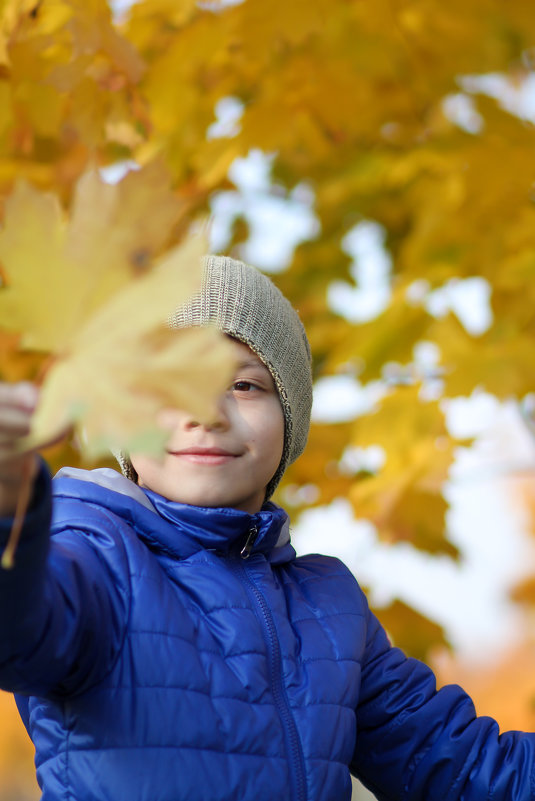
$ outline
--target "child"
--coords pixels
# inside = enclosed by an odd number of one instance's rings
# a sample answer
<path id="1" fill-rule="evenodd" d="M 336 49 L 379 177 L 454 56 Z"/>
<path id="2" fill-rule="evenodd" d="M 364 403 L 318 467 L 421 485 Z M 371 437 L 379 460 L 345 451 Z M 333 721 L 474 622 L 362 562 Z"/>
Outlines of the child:
<path id="1" fill-rule="evenodd" d="M 170 433 L 163 462 L 138 454 L 120 456 L 126 477 L 111 470 L 62 469 L 51 487 L 45 467 L 39 467 L 14 569 L 0 575 L 0 686 L 16 692 L 19 710 L 36 748 L 37 775 L 45 801 L 272 801 L 342 801 L 351 797 L 350 770 L 382 800 L 526 801 L 535 798 L 535 735 L 499 732 L 495 721 L 476 717 L 470 699 L 456 686 L 436 691 L 432 671 L 391 646 L 349 570 L 336 559 L 317 555 L 297 558 L 290 542 L 286 513 L 268 501 L 287 465 L 303 451 L 309 424 L 311 400 L 310 352 L 299 317 L 266 276 L 230 258 L 207 258 L 203 292 L 172 320 L 177 327 L 214 323 L 233 339 L 240 366 L 210 425 L 170 408 L 159 421 Z M 7 539 L 20 482 L 21 458 L 14 455 L 18 438 L 26 432 L 35 400 L 28 385 L 2 386 L 0 398 L 0 536 Z"/>

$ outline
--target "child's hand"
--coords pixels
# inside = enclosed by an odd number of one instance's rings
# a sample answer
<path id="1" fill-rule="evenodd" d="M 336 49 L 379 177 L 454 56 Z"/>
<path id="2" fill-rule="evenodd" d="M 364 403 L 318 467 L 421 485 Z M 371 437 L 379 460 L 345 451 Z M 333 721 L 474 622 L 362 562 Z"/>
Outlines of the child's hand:
<path id="1" fill-rule="evenodd" d="M 15 512 L 18 498 L 23 483 L 28 480 L 28 474 L 33 483 L 37 470 L 37 459 L 34 453 L 21 454 L 19 450 L 20 440 L 29 433 L 32 415 L 38 401 L 38 392 L 35 386 L 28 383 L 10 384 L 0 382 L 0 517 L 13 516 Z"/>

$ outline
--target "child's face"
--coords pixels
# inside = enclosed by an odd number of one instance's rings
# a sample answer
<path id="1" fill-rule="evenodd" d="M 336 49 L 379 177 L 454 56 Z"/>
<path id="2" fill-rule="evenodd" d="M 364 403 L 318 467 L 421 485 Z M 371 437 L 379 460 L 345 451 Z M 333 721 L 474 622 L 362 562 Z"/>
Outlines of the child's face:
<path id="1" fill-rule="evenodd" d="M 158 422 L 171 432 L 163 461 L 143 455 L 131 454 L 131 461 L 139 477 L 139 484 L 171 500 L 196 506 L 237 508 L 251 513 L 258 512 L 264 501 L 267 484 L 276 472 L 282 457 L 284 437 L 284 419 L 281 404 L 270 372 L 247 346 L 234 341 L 238 365 L 233 384 L 220 399 L 217 414 L 211 424 L 199 424 L 189 415 L 181 411 L 169 409 L 162 412 Z"/>

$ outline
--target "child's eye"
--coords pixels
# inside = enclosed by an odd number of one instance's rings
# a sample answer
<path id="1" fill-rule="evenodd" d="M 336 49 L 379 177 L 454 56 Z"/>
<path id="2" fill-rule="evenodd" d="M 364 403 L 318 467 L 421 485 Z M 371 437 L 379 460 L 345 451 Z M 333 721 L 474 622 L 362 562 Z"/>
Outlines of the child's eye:
<path id="1" fill-rule="evenodd" d="M 231 390 L 239 392 L 250 392 L 251 390 L 258 389 L 256 385 L 249 381 L 237 381 L 232 384 Z"/>

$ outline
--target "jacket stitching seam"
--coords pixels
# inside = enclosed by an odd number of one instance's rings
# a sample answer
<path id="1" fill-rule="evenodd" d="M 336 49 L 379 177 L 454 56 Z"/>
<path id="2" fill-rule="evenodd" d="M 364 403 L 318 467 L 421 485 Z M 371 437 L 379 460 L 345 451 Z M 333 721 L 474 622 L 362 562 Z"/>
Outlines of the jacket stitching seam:
<path id="1" fill-rule="evenodd" d="M 227 654 L 223 654 L 220 650 L 204 647 L 192 641 L 192 639 L 183 635 L 157 630 L 152 630 L 134 629 L 129 631 L 127 636 L 130 638 L 133 635 L 153 635 L 168 638 L 177 639 L 190 645 L 198 652 L 212 654 L 224 658 L 233 658 L 249 654 L 254 654 L 260 656 L 265 656 L 264 651 L 250 649 Z"/>
<path id="2" fill-rule="evenodd" d="M 144 690 L 160 689 L 167 690 L 175 690 L 203 695 L 214 700 L 225 700 L 248 705 L 269 707 L 273 705 L 271 699 L 265 702 L 248 699 L 240 698 L 234 695 L 214 695 L 209 691 L 181 685 L 143 684 L 137 684 L 135 689 Z M 315 707 L 329 706 L 338 709 L 347 709 L 354 713 L 354 705 L 350 703 L 319 701 L 312 701 L 301 704 L 290 703 L 292 709 L 303 709 Z M 103 692 L 108 690 L 119 691 L 132 691 L 132 685 L 110 685 L 109 687 L 103 688 Z"/>
<path id="3" fill-rule="evenodd" d="M 326 656 L 324 657 L 310 657 L 302 658 L 301 661 L 303 663 L 320 662 L 327 661 L 336 663 L 345 662 L 360 664 L 360 659 L 353 657 L 330 657 Z"/>
<path id="4" fill-rule="evenodd" d="M 290 617 L 292 623 L 300 623 L 310 621 L 318 621 L 334 617 L 349 616 L 359 618 L 365 618 L 364 614 L 354 611 L 349 611 L 347 612 L 335 612 L 323 614 L 321 615 L 298 618 L 291 616 Z"/>
<path id="5" fill-rule="evenodd" d="M 329 574 L 309 576 L 301 578 L 293 576 L 286 576 L 284 572 L 281 579 L 282 583 L 292 586 L 296 584 L 301 585 L 314 581 L 321 581 L 325 582 L 326 580 L 334 582 L 335 579 L 344 578 L 350 580 L 353 585 L 356 581 L 352 575 L 345 572 L 333 573 L 329 572 Z"/>

